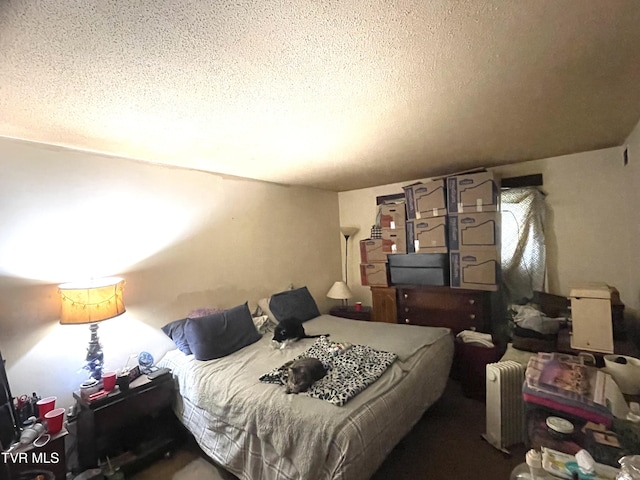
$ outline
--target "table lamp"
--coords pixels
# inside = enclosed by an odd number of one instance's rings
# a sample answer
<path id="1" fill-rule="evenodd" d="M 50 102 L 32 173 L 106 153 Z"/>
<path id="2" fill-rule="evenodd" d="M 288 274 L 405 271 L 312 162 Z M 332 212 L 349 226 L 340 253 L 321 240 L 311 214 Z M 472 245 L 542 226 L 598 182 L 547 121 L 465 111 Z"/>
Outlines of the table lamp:
<path id="1" fill-rule="evenodd" d="M 62 304 L 60 323 L 64 325 L 69 324 L 89 324 L 91 335 L 87 351 L 85 368 L 90 371 L 91 377 L 97 380 L 101 379 L 104 362 L 102 348 L 98 336 L 98 322 L 116 317 L 125 312 L 123 300 L 124 280 L 118 277 L 107 278 L 91 280 L 86 282 L 59 284 L 59 292 L 61 296 Z"/>
<path id="2" fill-rule="evenodd" d="M 347 299 L 352 298 L 352 293 L 348 286 L 345 282 L 341 281 L 336 281 L 332 286 L 327 294 L 328 299 L 329 298 L 342 300 L 343 306 L 347 306 Z"/>

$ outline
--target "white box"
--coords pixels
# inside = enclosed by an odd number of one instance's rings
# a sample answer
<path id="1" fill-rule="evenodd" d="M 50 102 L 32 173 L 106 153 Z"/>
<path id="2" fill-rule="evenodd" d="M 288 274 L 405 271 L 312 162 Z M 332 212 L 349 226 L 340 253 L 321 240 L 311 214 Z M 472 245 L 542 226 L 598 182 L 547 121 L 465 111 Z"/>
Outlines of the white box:
<path id="1" fill-rule="evenodd" d="M 613 330 L 611 307 L 612 288 L 604 283 L 586 283 L 573 286 L 570 291 L 572 324 L 571 345 L 572 349 L 608 353 L 614 353 Z"/>

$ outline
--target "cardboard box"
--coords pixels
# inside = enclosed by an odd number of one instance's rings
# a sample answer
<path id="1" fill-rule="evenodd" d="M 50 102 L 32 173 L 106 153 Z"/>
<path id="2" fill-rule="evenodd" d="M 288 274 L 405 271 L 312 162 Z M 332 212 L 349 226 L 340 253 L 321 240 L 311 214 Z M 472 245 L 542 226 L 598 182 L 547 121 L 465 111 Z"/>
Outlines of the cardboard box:
<path id="1" fill-rule="evenodd" d="M 492 172 L 483 171 L 479 172 L 452 176 L 447 178 L 447 208 L 449 214 L 474 212 L 479 213 L 489 211 L 499 211 L 499 198 L 500 182 L 496 178 Z"/>
<path id="2" fill-rule="evenodd" d="M 387 255 L 393 253 L 393 249 L 394 241 L 390 239 L 368 239 L 360 240 L 360 261 L 362 264 L 379 263 L 383 263 L 387 262 Z"/>
<path id="3" fill-rule="evenodd" d="M 360 264 L 361 282 L 362 286 L 389 286 L 387 271 L 387 263 L 369 263 L 367 264 Z"/>
<path id="4" fill-rule="evenodd" d="M 586 283 L 572 286 L 570 293 L 572 323 L 571 348 L 613 354 L 614 348 L 612 313 L 612 294 L 615 289 L 603 283 Z"/>
<path id="5" fill-rule="evenodd" d="M 480 290 L 497 291 L 500 279 L 500 257 L 498 249 L 488 249 L 484 250 L 476 249 L 462 249 L 461 251 L 450 251 L 450 271 L 451 287 L 469 289 Z"/>
<path id="6" fill-rule="evenodd" d="M 407 253 L 407 245 L 406 232 L 405 228 L 397 229 L 382 228 L 382 240 L 389 240 L 393 242 L 390 253 Z"/>
<path id="7" fill-rule="evenodd" d="M 433 217 L 417 220 L 409 220 L 406 225 L 407 239 L 407 251 L 410 253 L 448 253 L 447 240 L 447 217 Z"/>
<path id="8" fill-rule="evenodd" d="M 466 247 L 477 248 L 489 248 L 494 249 L 500 246 L 501 242 L 501 212 L 486 212 L 484 213 L 462 213 L 449 215 L 448 220 L 448 245 L 451 250 L 459 250 Z"/>
<path id="9" fill-rule="evenodd" d="M 448 286 L 450 281 L 449 278 L 449 258 L 446 253 L 438 254 L 415 254 L 412 253 L 404 255 L 400 254 L 390 256 L 388 266 L 391 285 L 417 285 Z"/>
<path id="10" fill-rule="evenodd" d="M 407 216 L 408 219 L 418 219 L 445 216 L 447 214 L 446 195 L 445 188 L 446 184 L 444 179 L 439 179 L 411 185 L 403 187 L 405 193 Z"/>
<path id="11" fill-rule="evenodd" d="M 395 203 L 393 204 L 383 204 L 378 207 L 379 221 L 379 225 L 381 228 L 400 229 L 404 229 L 406 221 L 406 212 L 405 203 Z"/>

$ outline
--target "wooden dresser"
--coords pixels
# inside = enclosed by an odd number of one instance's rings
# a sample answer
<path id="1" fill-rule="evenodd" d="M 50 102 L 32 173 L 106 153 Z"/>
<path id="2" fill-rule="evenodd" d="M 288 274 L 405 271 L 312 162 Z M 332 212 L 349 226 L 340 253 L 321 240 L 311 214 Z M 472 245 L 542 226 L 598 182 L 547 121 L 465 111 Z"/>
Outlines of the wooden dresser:
<path id="1" fill-rule="evenodd" d="M 393 287 L 371 287 L 373 308 L 372 320 L 393 323 L 401 323 L 426 326 L 450 327 L 454 334 L 464 330 L 490 331 L 491 324 L 490 311 L 490 292 L 446 287 L 430 286 L 397 285 Z"/>

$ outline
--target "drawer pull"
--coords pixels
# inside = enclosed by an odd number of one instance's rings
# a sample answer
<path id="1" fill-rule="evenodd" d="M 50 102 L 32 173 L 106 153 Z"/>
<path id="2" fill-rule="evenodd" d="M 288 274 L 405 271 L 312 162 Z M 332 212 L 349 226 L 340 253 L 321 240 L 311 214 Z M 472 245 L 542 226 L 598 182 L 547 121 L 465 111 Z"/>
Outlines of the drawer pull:
<path id="1" fill-rule="evenodd" d="M 410 324 L 410 320 L 407 318 L 405 318 L 405 322 L 406 324 Z"/>
<path id="2" fill-rule="evenodd" d="M 468 301 L 470 305 L 474 305 L 476 301 L 474 300 L 476 299 L 469 299 Z"/>
<path id="3" fill-rule="evenodd" d="M 476 315 L 474 314 L 470 314 L 469 317 L 470 319 L 474 320 L 476 317 Z"/>
<path id="4" fill-rule="evenodd" d="M 404 299 L 408 299 L 408 294 L 406 293 L 404 293 L 403 296 Z"/>
<path id="5" fill-rule="evenodd" d="M 407 307 L 405 307 L 404 310 L 405 312 L 409 312 L 409 308 Z"/>

